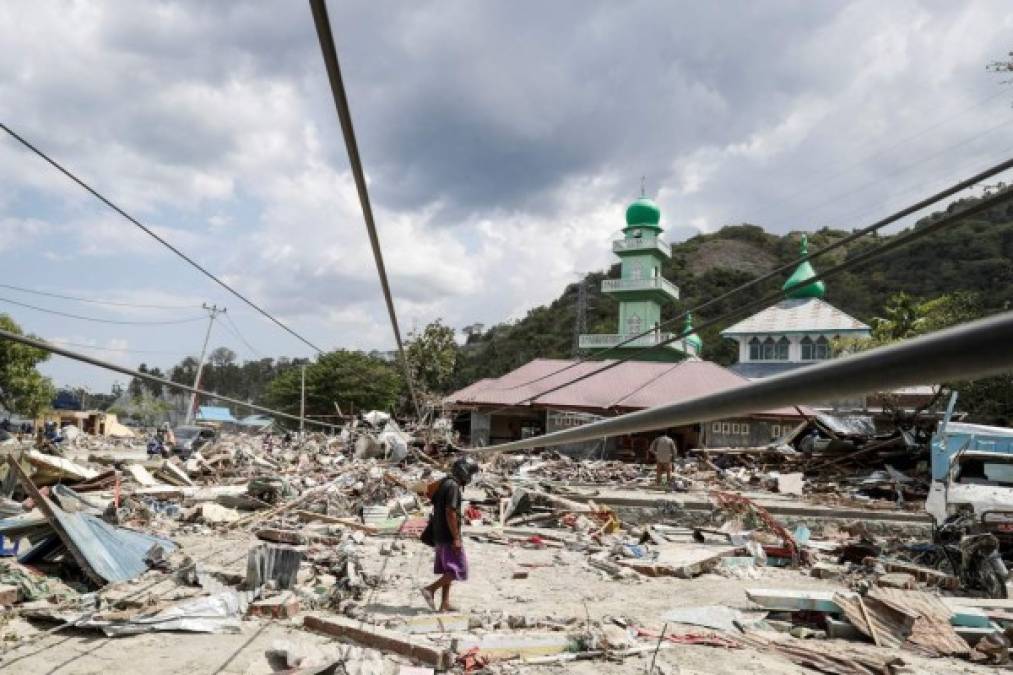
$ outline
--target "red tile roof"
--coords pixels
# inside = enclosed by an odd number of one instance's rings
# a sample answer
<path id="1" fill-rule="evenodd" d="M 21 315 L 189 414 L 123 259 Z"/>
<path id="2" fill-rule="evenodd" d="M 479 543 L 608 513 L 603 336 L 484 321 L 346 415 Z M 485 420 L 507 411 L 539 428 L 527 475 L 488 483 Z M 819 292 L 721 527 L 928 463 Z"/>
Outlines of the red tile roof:
<path id="1" fill-rule="evenodd" d="M 748 380 L 717 364 L 696 359 L 689 359 L 675 364 L 637 361 L 629 361 L 553 391 L 547 391 L 615 362 L 608 360 L 577 363 L 573 360 L 553 359 L 536 359 L 498 378 L 483 379 L 447 396 L 444 401 L 447 405 L 510 407 L 520 405 L 541 407 L 601 410 L 633 410 L 693 399 L 749 384 Z M 798 413 L 792 406 L 756 413 L 796 417 Z"/>

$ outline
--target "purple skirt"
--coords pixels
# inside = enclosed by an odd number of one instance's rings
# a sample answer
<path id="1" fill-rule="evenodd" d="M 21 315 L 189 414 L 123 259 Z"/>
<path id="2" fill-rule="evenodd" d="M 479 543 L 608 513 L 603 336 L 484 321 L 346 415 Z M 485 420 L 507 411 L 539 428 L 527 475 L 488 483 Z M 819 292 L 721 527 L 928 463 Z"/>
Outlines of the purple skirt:
<path id="1" fill-rule="evenodd" d="M 434 549 L 435 553 L 434 569 L 434 573 L 441 575 L 450 573 L 455 581 L 466 581 L 468 576 L 468 564 L 466 555 L 464 549 L 456 550 L 451 543 L 446 543 L 442 544 L 437 544 Z"/>

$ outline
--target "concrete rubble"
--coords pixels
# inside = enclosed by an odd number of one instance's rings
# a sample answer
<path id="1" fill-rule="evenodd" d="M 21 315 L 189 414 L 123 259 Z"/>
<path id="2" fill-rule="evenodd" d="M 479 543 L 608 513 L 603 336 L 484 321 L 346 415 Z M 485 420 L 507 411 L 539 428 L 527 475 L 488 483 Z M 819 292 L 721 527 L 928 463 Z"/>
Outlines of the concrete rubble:
<path id="1" fill-rule="evenodd" d="M 507 562 L 491 570 L 474 564 L 473 574 L 492 578 L 502 595 L 459 611 L 432 614 L 425 607 L 377 603 L 376 596 L 402 589 L 418 603 L 417 578 L 430 563 L 428 549 L 417 540 L 430 511 L 418 488 L 442 475 L 456 448 L 406 430 L 379 412 L 335 436 L 312 434 L 290 444 L 266 444 L 257 436 L 225 432 L 185 460 L 147 456 L 140 440 L 77 436 L 56 456 L 34 448 L 7 444 L 0 474 L 0 602 L 9 614 L 55 630 L 98 631 L 112 638 L 158 632 L 222 635 L 243 632 L 250 624 L 280 622 L 298 632 L 263 651 L 264 672 L 325 673 L 513 672 L 585 661 L 599 664 L 601 673 L 630 661 L 637 671 L 675 672 L 668 653 L 745 651 L 826 673 L 890 672 L 923 659 L 948 659 L 946 669 L 1008 664 L 1013 622 L 1013 601 L 985 597 L 944 565 L 926 563 L 932 522 L 915 507 L 924 499 L 921 435 L 861 436 L 861 427 L 820 418 L 767 448 L 693 450 L 677 460 L 673 480 L 656 486 L 653 467 L 617 461 L 576 459 L 548 450 L 532 455 L 479 455 L 483 470 L 465 492 L 464 529 L 469 553 L 496 555 Z M 622 594 L 657 595 L 669 609 L 602 614 L 585 600 L 554 614 L 525 611 L 545 578 L 564 580 L 576 570 Z M 744 589 L 734 604 L 681 599 L 671 586 L 715 581 Z M 194 539 L 222 544 L 235 564 L 218 566 L 190 553 Z M 37 636 L 10 635 L 0 665 L 14 659 Z M 325 643 L 300 643 L 298 635 L 318 635 Z"/>

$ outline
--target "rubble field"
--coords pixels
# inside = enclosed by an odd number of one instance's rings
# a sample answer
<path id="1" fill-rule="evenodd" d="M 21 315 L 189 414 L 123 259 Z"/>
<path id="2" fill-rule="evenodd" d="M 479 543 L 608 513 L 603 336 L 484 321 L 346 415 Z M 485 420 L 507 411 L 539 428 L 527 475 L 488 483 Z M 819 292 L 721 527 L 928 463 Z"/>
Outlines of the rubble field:
<path id="1" fill-rule="evenodd" d="M 988 597 L 930 557 L 931 522 L 918 505 L 922 468 L 867 464 L 835 473 L 811 468 L 840 458 L 817 451 L 800 457 L 788 448 L 695 452 L 677 461 L 672 481 L 657 486 L 653 466 L 564 456 L 550 451 L 524 456 L 477 454 L 482 470 L 464 492 L 463 531 L 471 578 L 453 585 L 454 610 L 436 613 L 427 606 L 420 589 L 433 581 L 433 551 L 419 539 L 430 509 L 424 486 L 443 477 L 458 450 L 384 419 L 362 422 L 338 436 L 311 435 L 289 445 L 258 436 L 225 433 L 185 459 L 148 454 L 139 442 L 80 436 L 58 447 L 4 446 L 0 475 L 0 670 L 21 673 L 338 673 L 415 675 L 434 672 L 543 673 L 803 673 L 988 672 L 1009 663 L 1007 625 L 1013 625 L 1013 601 Z"/>

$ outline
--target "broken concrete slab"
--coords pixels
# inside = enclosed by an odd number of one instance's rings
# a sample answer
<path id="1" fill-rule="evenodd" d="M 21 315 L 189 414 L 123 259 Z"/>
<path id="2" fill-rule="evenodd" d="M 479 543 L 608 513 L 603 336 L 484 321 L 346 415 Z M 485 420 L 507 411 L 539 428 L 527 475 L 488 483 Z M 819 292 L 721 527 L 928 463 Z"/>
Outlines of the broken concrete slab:
<path id="1" fill-rule="evenodd" d="M 803 489 L 805 481 L 803 472 L 779 474 L 777 478 L 777 489 L 779 493 L 799 496 L 803 496 Z"/>
<path id="2" fill-rule="evenodd" d="M 67 459 L 45 454 L 34 449 L 30 449 L 22 454 L 22 460 L 28 463 L 33 469 L 33 482 L 39 485 L 48 485 L 60 481 L 82 481 L 91 479 L 98 475 L 97 471 L 77 464 Z"/>
<path id="3" fill-rule="evenodd" d="M 656 560 L 624 559 L 616 561 L 617 564 L 628 567 L 648 576 L 672 576 L 680 578 L 692 578 L 714 569 L 723 557 L 735 556 L 743 550 L 740 546 L 719 546 L 700 544 L 667 544 L 656 548 L 658 555 Z"/>
<path id="4" fill-rule="evenodd" d="M 458 649 L 462 653 L 477 647 L 477 654 L 492 659 L 506 659 L 553 655 L 574 650 L 573 640 L 565 634 L 554 633 L 548 634 L 500 634 L 493 633 L 475 637 L 471 636 L 459 638 Z"/>
<path id="5" fill-rule="evenodd" d="M 157 480 L 151 475 L 143 465 L 139 464 L 129 464 L 124 467 L 127 473 L 139 484 L 144 487 L 153 487 L 159 484 Z"/>
<path id="6" fill-rule="evenodd" d="M 730 607 L 719 605 L 688 607 L 675 608 L 663 614 L 661 618 L 667 622 L 707 627 L 728 632 L 738 632 L 736 622 L 741 621 L 743 615 L 741 611 Z"/>

